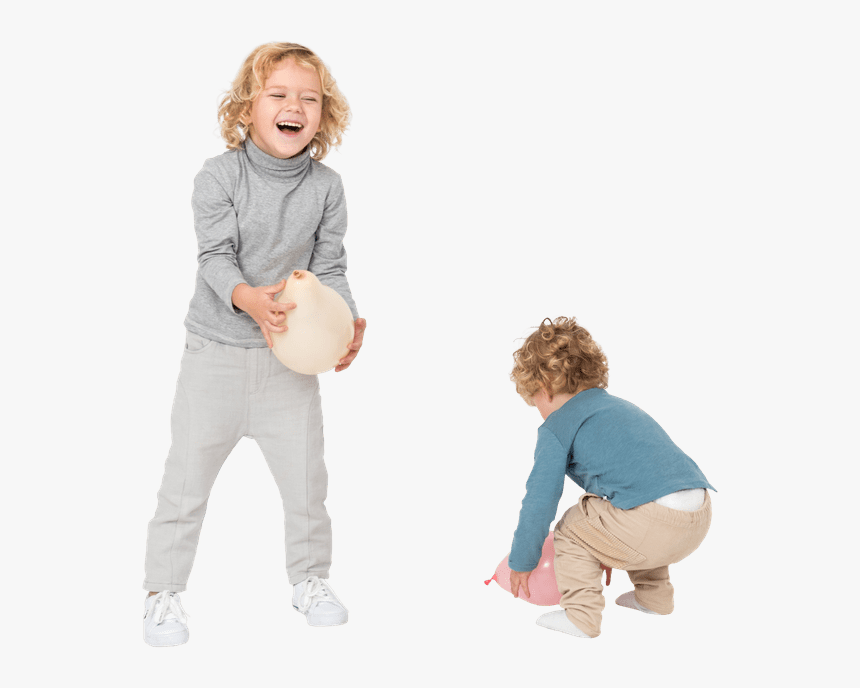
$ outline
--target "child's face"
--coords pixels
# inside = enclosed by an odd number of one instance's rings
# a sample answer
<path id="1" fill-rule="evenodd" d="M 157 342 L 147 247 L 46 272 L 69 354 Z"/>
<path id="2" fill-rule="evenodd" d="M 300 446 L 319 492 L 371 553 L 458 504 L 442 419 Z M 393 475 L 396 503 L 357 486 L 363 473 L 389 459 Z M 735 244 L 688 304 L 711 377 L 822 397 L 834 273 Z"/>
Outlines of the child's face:
<path id="1" fill-rule="evenodd" d="M 253 102 L 250 113 L 250 135 L 254 144 L 271 156 L 283 159 L 292 157 L 302 152 L 319 130 L 322 108 L 322 91 L 319 78 L 315 69 L 296 64 L 294 60 L 288 59 L 279 63 L 266 80 L 264 88 Z M 293 123 L 289 127 L 283 123 Z"/>

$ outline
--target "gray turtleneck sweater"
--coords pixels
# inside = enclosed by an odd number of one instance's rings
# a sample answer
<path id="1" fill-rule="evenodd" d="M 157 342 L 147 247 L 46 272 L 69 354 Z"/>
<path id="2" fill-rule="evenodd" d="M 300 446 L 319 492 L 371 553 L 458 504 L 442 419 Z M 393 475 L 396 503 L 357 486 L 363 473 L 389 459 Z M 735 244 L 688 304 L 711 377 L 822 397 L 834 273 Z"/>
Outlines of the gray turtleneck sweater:
<path id="1" fill-rule="evenodd" d="M 311 157 L 308 150 L 287 160 L 273 157 L 260 150 L 248 136 L 243 147 L 207 160 L 195 178 L 192 202 L 198 246 L 198 267 L 195 289 L 184 324 L 192 333 L 226 344 L 246 348 L 267 347 L 266 341 L 254 319 L 232 305 L 232 291 L 242 282 L 254 287 L 276 284 L 297 269 L 307 269 L 343 297 L 351 309 L 354 318 L 358 317 L 345 275 L 347 264 L 343 241 L 347 225 L 346 203 L 340 175 Z"/>

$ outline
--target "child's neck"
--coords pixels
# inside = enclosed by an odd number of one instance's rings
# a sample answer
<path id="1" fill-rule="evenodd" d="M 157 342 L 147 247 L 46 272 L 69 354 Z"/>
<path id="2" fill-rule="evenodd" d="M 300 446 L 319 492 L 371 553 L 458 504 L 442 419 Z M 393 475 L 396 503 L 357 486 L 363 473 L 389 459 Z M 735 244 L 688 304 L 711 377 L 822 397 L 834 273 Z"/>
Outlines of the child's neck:
<path id="1" fill-rule="evenodd" d="M 541 414 L 544 420 L 553 412 L 559 409 L 568 401 L 576 395 L 568 393 L 564 393 L 562 394 L 557 394 L 552 397 L 552 400 L 547 403 L 541 411 Z"/>
<path id="2" fill-rule="evenodd" d="M 560 408 L 577 394 L 586 390 L 580 390 L 575 393 L 556 393 L 551 400 L 543 389 L 540 394 L 534 397 L 535 404 L 544 420 L 552 413 Z"/>

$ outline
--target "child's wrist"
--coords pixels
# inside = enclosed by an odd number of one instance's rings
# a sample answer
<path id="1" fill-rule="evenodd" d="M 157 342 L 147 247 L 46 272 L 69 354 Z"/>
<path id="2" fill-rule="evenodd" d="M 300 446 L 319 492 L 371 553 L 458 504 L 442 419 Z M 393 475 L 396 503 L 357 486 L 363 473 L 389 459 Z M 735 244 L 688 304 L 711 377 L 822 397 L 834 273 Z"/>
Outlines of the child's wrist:
<path id="1" fill-rule="evenodd" d="M 232 302 L 236 308 L 247 312 L 247 308 L 245 306 L 246 297 L 248 293 L 252 288 L 246 283 L 241 283 L 234 287 L 231 297 Z"/>

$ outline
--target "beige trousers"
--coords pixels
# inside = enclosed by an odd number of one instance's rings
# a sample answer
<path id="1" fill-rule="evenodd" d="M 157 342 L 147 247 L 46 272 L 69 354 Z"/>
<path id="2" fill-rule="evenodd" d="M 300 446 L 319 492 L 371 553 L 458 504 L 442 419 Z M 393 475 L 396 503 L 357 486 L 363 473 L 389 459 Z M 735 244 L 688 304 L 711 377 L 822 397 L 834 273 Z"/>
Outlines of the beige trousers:
<path id="1" fill-rule="evenodd" d="M 617 509 L 608 501 L 589 493 L 582 495 L 577 505 L 568 510 L 556 525 L 554 539 L 555 557 L 554 568 L 561 597 L 560 604 L 573 624 L 593 638 L 599 635 L 604 604 L 601 564 L 616 569 L 626 570 L 635 588 L 635 599 L 644 607 L 661 615 L 673 612 L 673 588 L 669 579 L 668 566 L 684 559 L 696 549 L 704 539 L 711 521 L 712 507 L 710 497 L 706 491 L 705 502 L 699 510 L 688 512 L 668 508 L 652 502 L 627 510 Z"/>
<path id="2" fill-rule="evenodd" d="M 195 555 L 210 493 L 223 463 L 242 437 L 252 437 L 259 445 L 280 491 L 285 513 L 286 568 L 291 585 L 312 576 L 329 577 L 332 542 L 331 524 L 326 510 L 327 474 L 323 457 L 323 421 L 317 376 L 296 374 L 279 362 L 269 348 L 244 348 L 229 346 L 188 332 L 171 418 L 172 439 L 154 518 L 149 525 L 146 551 L 144 590 L 185 592 Z M 237 585 L 247 585 L 247 581 L 237 581 Z"/>

